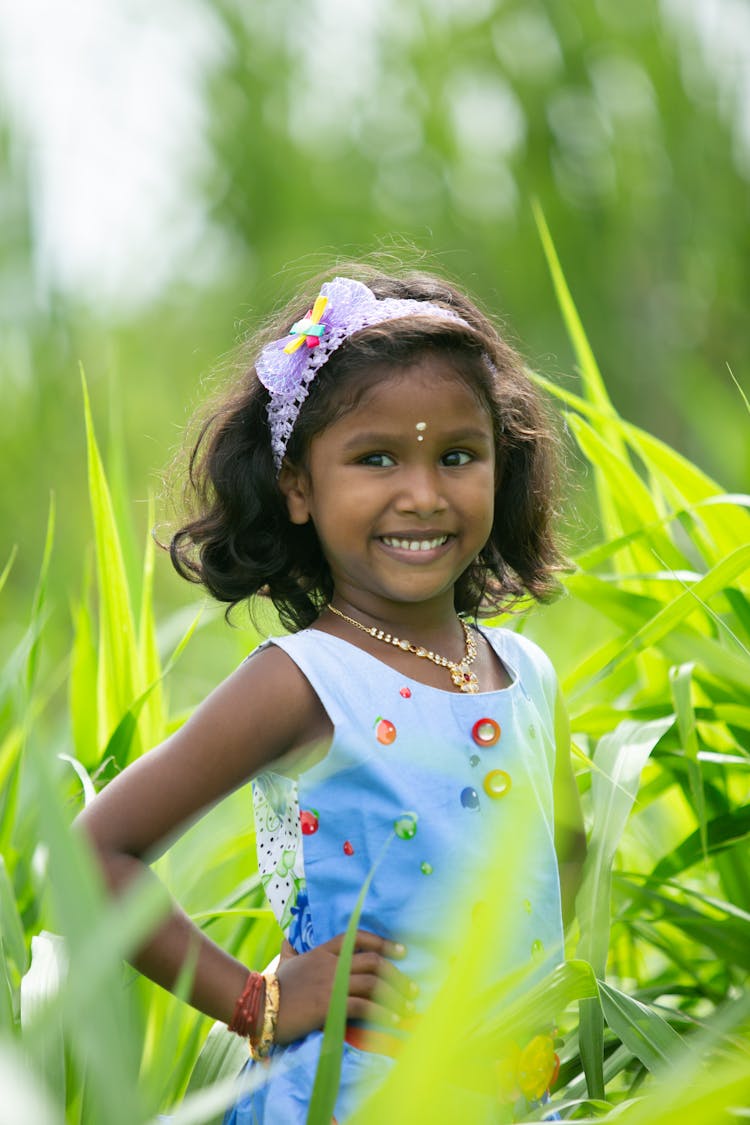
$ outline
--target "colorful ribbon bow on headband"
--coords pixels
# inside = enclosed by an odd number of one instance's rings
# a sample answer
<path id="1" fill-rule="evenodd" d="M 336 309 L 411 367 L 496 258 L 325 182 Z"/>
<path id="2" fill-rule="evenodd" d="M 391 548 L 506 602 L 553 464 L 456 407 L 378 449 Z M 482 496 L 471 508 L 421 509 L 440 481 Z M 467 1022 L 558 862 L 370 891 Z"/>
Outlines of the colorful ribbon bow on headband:
<path id="1" fill-rule="evenodd" d="M 299 411 L 309 391 L 310 384 L 331 355 L 350 336 L 361 329 L 387 321 L 416 316 L 438 319 L 467 327 L 471 327 L 450 308 L 426 301 L 392 298 L 379 299 L 365 284 L 352 279 L 338 277 L 322 285 L 320 293 L 305 317 L 293 324 L 287 336 L 264 346 L 255 364 L 258 378 L 269 392 L 268 414 L 274 462 L 278 473 Z"/>
<path id="2" fill-rule="evenodd" d="M 292 354 L 304 343 L 310 348 L 316 347 L 319 343 L 321 338 L 327 329 L 326 325 L 319 322 L 328 302 L 328 298 L 320 294 L 316 299 L 312 309 L 308 311 L 306 317 L 294 323 L 291 328 L 289 334 L 297 338 L 287 344 L 283 350 L 287 354 Z"/>

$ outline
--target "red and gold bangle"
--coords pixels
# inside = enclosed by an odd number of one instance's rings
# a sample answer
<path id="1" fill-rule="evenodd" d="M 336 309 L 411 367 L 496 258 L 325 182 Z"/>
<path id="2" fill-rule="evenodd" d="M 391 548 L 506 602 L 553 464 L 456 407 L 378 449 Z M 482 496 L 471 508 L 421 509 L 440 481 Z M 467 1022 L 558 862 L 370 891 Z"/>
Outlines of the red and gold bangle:
<path id="1" fill-rule="evenodd" d="M 251 1056 L 256 1060 L 267 1058 L 276 1037 L 276 1033 L 280 999 L 280 987 L 278 977 L 273 973 L 265 973 L 262 978 L 265 982 L 265 998 L 262 1029 L 260 1035 L 257 1039 L 251 1032 L 249 1039 L 249 1048 Z"/>
<path id="2" fill-rule="evenodd" d="M 232 1018 L 227 1029 L 244 1038 L 248 1038 L 256 1032 L 259 1018 L 261 997 L 264 983 L 263 975 L 257 972 L 250 972 L 242 992 L 237 1001 Z"/>

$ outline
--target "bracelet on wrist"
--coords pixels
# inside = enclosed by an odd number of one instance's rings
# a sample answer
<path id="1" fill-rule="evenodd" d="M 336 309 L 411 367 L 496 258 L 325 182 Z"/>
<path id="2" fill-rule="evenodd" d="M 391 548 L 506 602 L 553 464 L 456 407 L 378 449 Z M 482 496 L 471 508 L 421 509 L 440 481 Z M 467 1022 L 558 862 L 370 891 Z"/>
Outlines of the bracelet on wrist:
<path id="1" fill-rule="evenodd" d="M 249 1037 L 249 1048 L 252 1058 L 256 1060 L 263 1059 L 267 1057 L 276 1038 L 276 1034 L 280 999 L 280 987 L 278 977 L 273 973 L 264 973 L 262 978 L 265 983 L 265 992 L 262 1027 L 259 1036 L 251 1033 Z"/>
<path id="2" fill-rule="evenodd" d="M 265 982 L 262 974 L 257 972 L 250 972 L 242 992 L 238 998 L 232 1018 L 227 1029 L 244 1038 L 248 1038 L 257 1033 L 263 1003 L 262 996 L 265 986 Z"/>

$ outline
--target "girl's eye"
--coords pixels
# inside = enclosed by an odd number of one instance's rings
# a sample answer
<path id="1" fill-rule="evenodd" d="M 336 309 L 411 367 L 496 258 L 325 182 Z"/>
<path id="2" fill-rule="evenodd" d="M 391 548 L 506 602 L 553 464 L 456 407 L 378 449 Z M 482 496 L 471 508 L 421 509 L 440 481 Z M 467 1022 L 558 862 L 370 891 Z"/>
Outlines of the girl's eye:
<path id="1" fill-rule="evenodd" d="M 442 455 L 441 462 L 448 467 L 459 467 L 467 464 L 474 459 L 472 455 L 464 450 L 451 450 Z"/>
<path id="2" fill-rule="evenodd" d="M 359 463 L 367 466 L 378 467 L 392 467 L 395 463 L 394 459 L 389 455 L 384 453 L 372 453 L 361 458 Z"/>

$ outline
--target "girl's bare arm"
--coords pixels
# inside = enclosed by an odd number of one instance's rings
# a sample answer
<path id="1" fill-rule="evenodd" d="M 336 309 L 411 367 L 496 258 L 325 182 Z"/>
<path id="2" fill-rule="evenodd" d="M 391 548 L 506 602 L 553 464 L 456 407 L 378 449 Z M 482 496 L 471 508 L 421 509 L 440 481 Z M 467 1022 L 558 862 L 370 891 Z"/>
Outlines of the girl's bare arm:
<path id="1" fill-rule="evenodd" d="M 318 700 L 304 676 L 280 649 L 270 647 L 242 666 L 220 685 L 173 736 L 131 765 L 99 794 L 75 822 L 89 839 L 111 890 L 118 894 L 135 879 L 149 877 L 146 856 L 152 858 L 201 812 L 281 756 L 305 749 L 326 733 L 325 717 Z M 132 960 L 140 971 L 167 989 L 174 987 L 183 964 L 196 958 L 190 1002 L 212 1017 L 229 1023 L 249 969 L 212 942 L 175 903 L 168 917 Z M 329 945 L 284 963 L 280 972 L 283 994 L 278 1031 L 280 1042 L 295 1038 L 320 1025 L 325 1015 L 338 949 Z M 357 975 L 384 976 L 383 990 L 389 1000 L 409 989 L 385 957 L 394 956 L 394 946 L 373 935 L 362 935 L 358 942 Z M 368 995 L 350 998 L 350 1016 L 379 1016 Z"/>

